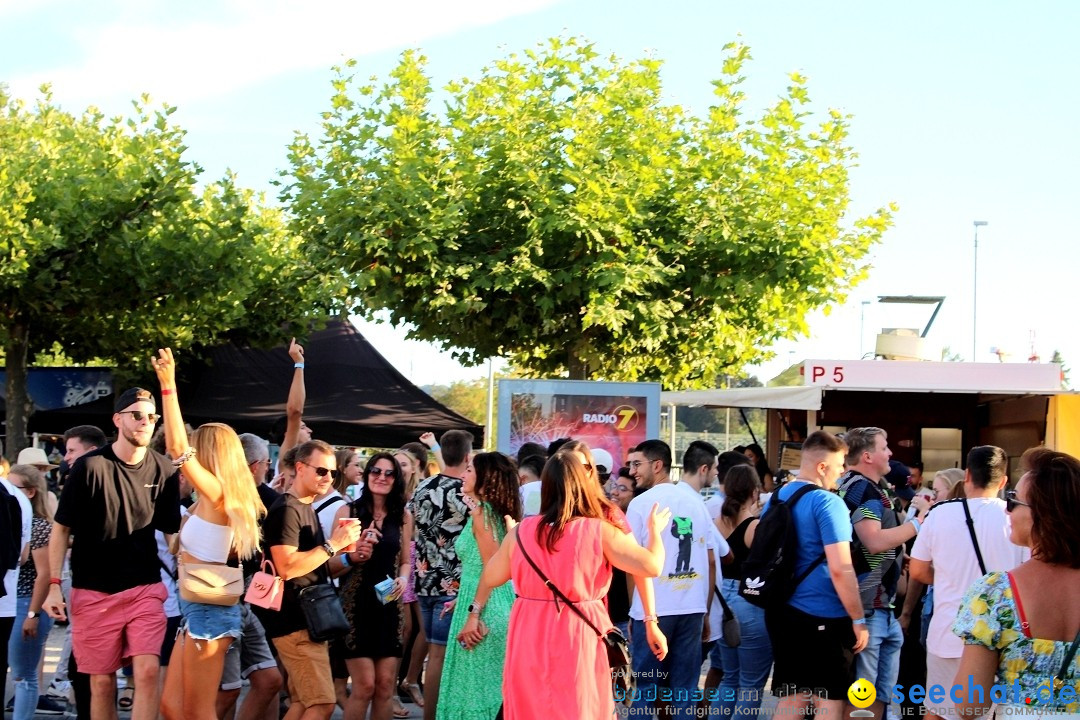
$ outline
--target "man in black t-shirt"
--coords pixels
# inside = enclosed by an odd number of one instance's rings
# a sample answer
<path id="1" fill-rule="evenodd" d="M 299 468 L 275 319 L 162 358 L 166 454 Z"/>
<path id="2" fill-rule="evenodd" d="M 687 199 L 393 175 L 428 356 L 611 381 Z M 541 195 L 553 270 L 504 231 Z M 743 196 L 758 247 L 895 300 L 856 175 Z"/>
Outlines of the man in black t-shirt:
<path id="1" fill-rule="evenodd" d="M 158 416 L 153 395 L 140 388 L 131 388 L 116 399 L 113 421 L 118 430 L 115 443 L 82 456 L 74 463 L 58 504 L 49 549 L 52 582 L 44 606 L 52 617 L 63 620 L 66 616 L 60 584 L 61 569 L 70 538 L 72 582 L 71 603 L 73 651 L 80 670 L 91 675 L 91 713 L 94 718 L 115 717 L 115 672 L 130 658 L 136 686 L 132 720 L 151 720 L 157 717 L 159 702 L 158 681 L 159 655 L 167 623 L 163 607 L 167 592 L 160 579 L 155 530 L 173 534 L 179 530 L 179 472 L 168 459 L 148 448 Z"/>
<path id="2" fill-rule="evenodd" d="M 326 494 L 333 484 L 337 471 L 333 448 L 322 441 L 308 441 L 298 446 L 296 457 L 296 477 L 290 489 L 274 503 L 264 521 L 264 540 L 278 575 L 286 581 L 280 611 L 259 614 L 287 672 L 291 702 L 288 718 L 310 717 L 329 718 L 335 706 L 336 699 L 327 644 L 310 640 L 298 597 L 300 590 L 314 584 L 327 582 L 329 573 L 328 561 L 360 538 L 359 523 L 340 524 L 326 541 L 312 505 L 315 496 Z M 332 571 L 341 572 L 341 562 L 336 560 Z"/>

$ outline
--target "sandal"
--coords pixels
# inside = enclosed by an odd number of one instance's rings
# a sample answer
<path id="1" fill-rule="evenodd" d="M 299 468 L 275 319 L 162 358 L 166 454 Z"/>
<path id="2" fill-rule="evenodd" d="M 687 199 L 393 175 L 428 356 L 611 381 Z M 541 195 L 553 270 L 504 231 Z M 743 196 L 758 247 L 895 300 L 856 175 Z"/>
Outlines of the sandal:
<path id="1" fill-rule="evenodd" d="M 117 702 L 118 709 L 124 711 L 131 711 L 133 704 L 134 688 L 129 685 L 119 690 Z"/>
<path id="2" fill-rule="evenodd" d="M 409 718 L 410 712 L 403 706 L 398 698 L 394 697 L 393 702 L 394 706 L 392 712 L 393 717 L 398 718 Z"/>
<path id="3" fill-rule="evenodd" d="M 402 682 L 398 687 L 411 698 L 412 703 L 421 708 L 424 708 L 424 701 L 420 686 L 416 683 L 408 683 Z"/>

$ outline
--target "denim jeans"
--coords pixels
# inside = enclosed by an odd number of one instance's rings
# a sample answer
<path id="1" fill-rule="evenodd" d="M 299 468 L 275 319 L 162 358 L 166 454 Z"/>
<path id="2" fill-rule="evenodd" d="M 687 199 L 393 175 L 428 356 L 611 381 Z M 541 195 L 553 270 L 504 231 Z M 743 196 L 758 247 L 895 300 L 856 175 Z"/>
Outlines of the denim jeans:
<path id="1" fill-rule="evenodd" d="M 669 653 L 663 661 L 658 661 L 648 645 L 643 621 L 631 620 L 631 646 L 633 666 L 637 687 L 635 694 L 641 692 L 640 699 L 634 703 L 635 707 L 647 707 L 656 697 L 668 703 L 676 718 L 691 717 L 698 700 L 702 697 L 699 693 L 699 680 L 702 663 L 701 650 L 704 613 L 695 614 L 659 616 L 659 627 L 667 639 Z"/>
<path id="2" fill-rule="evenodd" d="M 769 635 L 766 628 L 764 610 L 749 603 L 738 594 L 740 580 L 724 579 L 722 586 L 722 595 L 740 624 L 741 641 L 737 648 L 729 647 L 722 638 L 718 641 L 722 662 L 723 676 L 719 689 L 719 696 L 712 704 L 712 709 L 718 709 L 722 717 L 745 717 L 756 715 L 761 705 L 765 685 L 771 671 L 773 659 Z"/>
<path id="3" fill-rule="evenodd" d="M 30 606 L 31 596 L 18 596 L 17 601 L 17 608 L 14 625 L 10 635 L 8 647 L 8 659 L 12 674 L 15 696 L 13 720 L 32 720 L 37 708 L 39 692 L 37 667 L 46 641 L 54 621 L 43 612 L 39 612 L 37 634 L 35 638 L 23 640 L 22 626 Z"/>
<path id="4" fill-rule="evenodd" d="M 888 704 L 899 673 L 900 653 L 903 642 L 903 634 L 898 621 L 889 609 L 875 609 L 872 615 L 867 618 L 867 626 L 869 633 L 869 640 L 866 648 L 855 656 L 856 678 L 864 678 L 875 685 L 878 700 Z"/>

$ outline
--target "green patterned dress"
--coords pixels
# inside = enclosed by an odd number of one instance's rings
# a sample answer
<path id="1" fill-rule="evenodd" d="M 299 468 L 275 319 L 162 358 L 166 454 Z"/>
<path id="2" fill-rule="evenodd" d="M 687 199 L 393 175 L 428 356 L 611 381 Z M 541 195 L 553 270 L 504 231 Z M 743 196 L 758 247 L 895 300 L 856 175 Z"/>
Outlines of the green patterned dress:
<path id="1" fill-rule="evenodd" d="M 466 650 L 458 644 L 457 635 L 463 628 L 468 616 L 468 605 L 473 602 L 483 566 L 481 556 L 473 532 L 473 520 L 471 516 L 456 541 L 456 552 L 462 563 L 461 581 L 449 634 L 436 715 L 437 720 L 493 720 L 502 702 L 502 679 L 510 613 L 515 597 L 510 582 L 495 588 L 485 606 L 481 617 L 490 632 L 474 650 Z M 491 506 L 484 502 L 483 513 L 486 525 L 500 544 L 507 533 L 502 519 L 494 517 Z"/>

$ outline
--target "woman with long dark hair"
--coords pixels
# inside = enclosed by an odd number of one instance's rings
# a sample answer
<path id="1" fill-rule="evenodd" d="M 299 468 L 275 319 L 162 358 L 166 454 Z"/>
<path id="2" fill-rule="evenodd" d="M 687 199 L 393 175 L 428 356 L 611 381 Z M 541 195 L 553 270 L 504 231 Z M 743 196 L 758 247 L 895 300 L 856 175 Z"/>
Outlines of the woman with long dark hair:
<path id="1" fill-rule="evenodd" d="M 362 531 L 356 550 L 345 554 L 349 569 L 341 581 L 342 605 L 351 627 L 343 640 L 345 661 L 354 685 L 344 710 L 346 720 L 364 720 L 370 707 L 372 720 L 388 720 L 392 715 L 392 699 L 402 647 L 400 632 L 400 598 L 409 574 L 408 544 L 412 533 L 412 518 L 406 509 L 404 477 L 393 455 L 381 451 L 370 458 L 363 472 L 364 491 L 360 498 L 339 510 L 338 519 L 354 518 L 360 520 Z M 381 600 L 374 586 L 389 578 L 393 579 L 393 589 Z"/>
<path id="2" fill-rule="evenodd" d="M 723 481 L 725 497 L 716 525 L 727 541 L 734 556 L 733 562 L 724 568 L 722 587 L 723 597 L 740 624 L 741 641 L 738 647 L 729 647 L 721 637 L 719 642 L 723 669 L 723 676 L 720 686 L 720 700 L 716 703 L 722 717 L 756 715 L 762 702 L 764 690 L 772 665 L 772 653 L 769 636 L 765 624 L 764 610 L 748 603 L 739 595 L 739 587 L 743 578 L 742 565 L 746 559 L 759 521 L 761 485 L 757 472 L 750 465 L 739 465 L 729 469 Z"/>
<path id="3" fill-rule="evenodd" d="M 1011 542 L 1031 549 L 1031 558 L 1008 572 L 990 572 L 970 586 L 951 630 L 966 643 L 954 684 L 962 687 L 964 702 L 956 703 L 959 716 L 987 716 L 992 702 L 999 704 L 998 716 L 1078 717 L 1080 706 L 1080 572 L 1080 461 L 1067 454 L 1040 447 L 1027 450 L 1020 463 L 1024 472 L 1015 489 L 1005 494 Z M 1004 697 L 992 697 L 991 686 L 1005 688 Z M 976 696 L 968 690 L 974 686 L 985 690 Z"/>
<path id="4" fill-rule="evenodd" d="M 501 684 L 510 612 L 514 602 L 513 590 L 508 584 L 494 589 L 484 607 L 480 608 L 473 603 L 476 588 L 485 565 L 495 553 L 507 533 L 506 518 L 519 520 L 522 512 L 516 467 L 507 456 L 493 452 L 477 454 L 466 467 L 463 479 L 463 491 L 471 511 L 465 527 L 457 539 L 455 547 L 462 564 L 462 574 L 449 637 L 458 640 L 448 645 L 441 683 L 436 720 L 492 720 L 501 705 Z M 481 632 L 487 637 L 485 643 L 472 647 L 465 639 L 463 631 L 467 620 L 482 610 L 484 615 Z"/>
<path id="5" fill-rule="evenodd" d="M 745 447 L 744 453 L 754 466 L 765 492 L 770 493 L 775 489 L 774 475 L 765 457 L 765 452 L 758 443 L 752 443 Z"/>
<path id="6" fill-rule="evenodd" d="M 541 478 L 541 515 L 529 517 L 512 529 L 485 568 L 473 603 L 481 612 L 470 617 L 461 640 L 472 646 L 487 641 L 478 627 L 493 589 L 512 579 L 519 596 L 511 613 L 502 686 L 505 720 L 574 720 L 612 717 L 614 710 L 610 667 L 603 640 L 575 613 L 563 607 L 523 555 L 522 550 L 601 632 L 613 627 L 603 602 L 611 582 L 613 565 L 637 576 L 656 577 L 663 565 L 664 553 L 661 534 L 670 522 L 670 512 L 654 506 L 649 518 L 649 543 L 646 549 L 608 520 L 612 511 L 597 481 L 574 452 L 559 451 L 547 462 Z"/>

